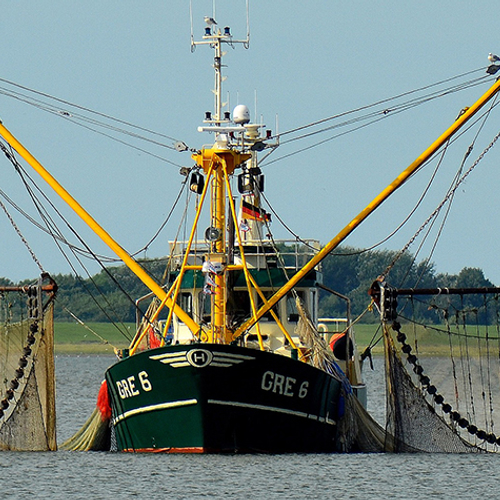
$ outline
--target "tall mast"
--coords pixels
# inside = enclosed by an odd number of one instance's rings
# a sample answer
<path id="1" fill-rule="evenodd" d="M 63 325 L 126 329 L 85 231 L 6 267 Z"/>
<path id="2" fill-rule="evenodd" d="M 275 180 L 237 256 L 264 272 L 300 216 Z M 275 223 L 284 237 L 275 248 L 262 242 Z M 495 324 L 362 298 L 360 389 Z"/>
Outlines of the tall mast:
<path id="1" fill-rule="evenodd" d="M 226 329 L 226 301 L 227 277 L 226 268 L 228 264 L 226 252 L 226 229 L 227 225 L 226 214 L 226 185 L 227 177 L 233 174 L 234 169 L 250 158 L 251 154 L 242 154 L 228 146 L 230 134 L 245 134 L 245 128 L 230 123 L 230 112 L 223 114 L 222 87 L 224 79 L 222 73 L 223 64 L 222 59 L 225 54 L 222 49 L 223 44 L 242 44 L 247 48 L 249 43 L 248 18 L 248 1 L 247 4 L 247 39 L 237 40 L 232 37 L 230 26 L 225 26 L 222 30 L 214 18 L 208 16 L 204 18 L 206 23 L 204 35 L 200 41 L 195 41 L 193 32 L 191 36 L 191 46 L 193 51 L 198 45 L 209 45 L 214 51 L 214 59 L 213 66 L 215 75 L 214 92 L 214 113 L 207 112 L 204 121 L 205 126 L 199 127 L 198 131 L 216 133 L 215 144 L 210 148 L 204 148 L 198 153 L 194 154 L 193 158 L 203 169 L 211 188 L 210 211 L 210 226 L 207 234 L 210 245 L 210 252 L 204 257 L 207 265 L 218 271 L 214 275 L 214 294 L 210 296 L 212 315 L 212 327 L 208 335 L 208 342 L 227 342 L 228 336 Z M 191 8 L 191 18 L 193 13 Z"/>
<path id="2" fill-rule="evenodd" d="M 204 17 L 206 25 L 204 34 L 200 40 L 195 40 L 193 29 L 193 11 L 191 2 L 191 50 L 194 51 L 198 45 L 208 45 L 214 49 L 214 62 L 213 66 L 215 74 L 214 92 L 214 109 L 213 114 L 208 112 L 204 122 L 213 125 L 219 125 L 229 122 L 229 117 L 223 117 L 222 114 L 223 103 L 222 98 L 222 84 L 224 79 L 222 73 L 223 64 L 222 59 L 225 54 L 222 49 L 223 44 L 234 46 L 236 44 L 242 44 L 245 48 L 249 47 L 250 38 L 249 23 L 249 9 L 247 0 L 246 5 L 246 18 L 247 34 L 245 39 L 237 39 L 233 38 L 230 26 L 220 28 L 215 19 L 209 16 Z M 211 131 L 204 128 L 203 131 Z"/>
<path id="3" fill-rule="evenodd" d="M 214 49 L 215 49 L 214 65 L 215 75 L 215 85 L 214 92 L 215 98 L 214 115 L 214 119 L 217 124 L 221 124 L 222 114 L 222 57 L 221 42 L 220 38 L 217 38 Z"/>

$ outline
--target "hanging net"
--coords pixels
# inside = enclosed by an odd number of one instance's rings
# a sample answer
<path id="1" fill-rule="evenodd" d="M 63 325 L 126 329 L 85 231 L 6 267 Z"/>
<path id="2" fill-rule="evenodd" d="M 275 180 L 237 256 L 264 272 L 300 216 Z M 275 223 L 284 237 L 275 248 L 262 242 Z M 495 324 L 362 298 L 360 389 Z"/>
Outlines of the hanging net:
<path id="1" fill-rule="evenodd" d="M 457 432 L 455 428 L 446 421 L 426 399 L 422 390 L 417 387 L 403 364 L 396 350 L 391 335 L 387 330 L 385 335 L 386 351 L 387 416 L 387 433 L 394 437 L 393 446 L 393 452 L 436 452 L 459 453 L 478 451 L 478 449 L 465 441 Z"/>
<path id="2" fill-rule="evenodd" d="M 0 450 L 33 451 L 56 450 L 54 343 L 53 310 L 56 285 L 48 275 L 42 275 L 36 285 L 19 287 L 0 287 Z"/>
<path id="3" fill-rule="evenodd" d="M 378 284 L 373 296 L 380 309 L 383 322 L 386 360 L 387 402 L 387 433 L 394 437 L 394 451 L 407 452 L 435 452 L 458 453 L 500 451 L 500 367 L 499 288 L 459 289 L 392 289 Z M 424 323 L 425 315 L 429 321 Z"/>
<path id="4" fill-rule="evenodd" d="M 354 394 L 348 379 L 335 360 L 332 351 L 318 332 L 301 300 L 297 297 L 296 302 L 299 319 L 295 333 L 299 336 L 302 344 L 308 347 L 307 354 L 310 363 L 317 368 L 322 369 L 341 382 L 341 391 L 345 406 L 344 416 L 339 420 L 339 452 L 358 452 L 373 453 L 393 450 L 392 438 L 388 437 L 386 431 L 374 420 Z"/>

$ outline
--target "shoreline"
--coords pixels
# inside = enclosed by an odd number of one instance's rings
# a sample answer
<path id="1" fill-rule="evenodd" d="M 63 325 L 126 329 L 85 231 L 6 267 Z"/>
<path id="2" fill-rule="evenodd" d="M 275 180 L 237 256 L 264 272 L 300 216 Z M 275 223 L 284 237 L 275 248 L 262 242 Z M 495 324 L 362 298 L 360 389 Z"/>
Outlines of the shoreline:
<path id="1" fill-rule="evenodd" d="M 116 358 L 114 351 L 114 347 L 108 344 L 106 345 L 97 343 L 85 342 L 77 342 L 75 343 L 56 343 L 54 347 L 54 352 L 55 356 L 108 356 Z M 438 357 L 449 356 L 449 346 L 437 345 L 429 345 L 424 349 L 419 349 L 418 356 L 431 357 Z M 372 352 L 372 356 L 377 358 L 384 356 L 383 348 L 378 346 Z M 477 350 L 471 349 L 470 355 L 477 356 Z M 358 346 L 361 353 L 365 348 Z M 461 357 L 455 354 L 456 359 Z M 486 352 L 482 355 L 486 356 Z"/>
<path id="2" fill-rule="evenodd" d="M 127 348 L 135 330 L 135 325 L 130 323 L 123 324 L 124 328 L 120 333 L 111 323 L 89 323 L 86 328 L 74 323 L 55 322 L 55 328 L 54 351 L 56 355 L 78 355 L 115 356 L 114 349 L 120 349 Z M 424 329 L 419 330 L 408 334 L 410 344 L 418 344 L 418 349 L 413 348 L 413 353 L 419 356 L 433 357 L 450 355 L 450 345 L 448 336 L 441 333 L 430 333 Z M 358 324 L 355 328 L 355 337 L 358 350 L 361 354 L 368 345 L 372 344 L 380 334 L 377 330 L 377 325 L 371 324 Z M 377 341 L 372 351 L 372 356 L 377 357 L 384 355 L 383 342 Z M 479 352 L 477 341 L 468 347 L 469 355 L 476 356 Z M 123 335 L 123 330 L 128 334 Z M 483 351 L 484 356 L 488 353 Z"/>

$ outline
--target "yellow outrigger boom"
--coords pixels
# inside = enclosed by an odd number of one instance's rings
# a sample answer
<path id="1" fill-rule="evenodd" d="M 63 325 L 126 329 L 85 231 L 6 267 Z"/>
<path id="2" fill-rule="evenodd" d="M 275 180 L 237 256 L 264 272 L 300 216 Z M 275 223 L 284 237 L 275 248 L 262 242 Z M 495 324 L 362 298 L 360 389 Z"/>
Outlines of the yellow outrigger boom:
<path id="1" fill-rule="evenodd" d="M 118 244 L 97 222 L 71 195 L 41 164 L 12 134 L 0 121 L 0 134 L 11 147 L 33 168 L 76 213 L 127 266 L 156 296 L 170 308 L 173 308 L 175 313 L 190 329 L 193 335 L 199 335 L 200 331 L 200 327 L 189 315 L 173 302 L 164 289 L 129 255 L 127 251 Z"/>
<path id="2" fill-rule="evenodd" d="M 296 285 L 377 208 L 393 193 L 469 120 L 493 97 L 500 91 L 500 79 L 472 106 L 466 109 L 456 121 L 404 171 L 319 252 L 284 285 L 257 310 L 253 307 L 254 315 L 228 336 L 223 333 L 223 338 L 227 342 L 235 339 L 250 328 Z M 148 288 L 183 322 L 187 325 L 194 336 L 215 341 L 214 331 L 207 336 L 200 326 L 175 302 L 176 289 L 167 293 L 95 220 L 57 181 L 11 133 L 0 121 L 0 135 L 54 190 Z M 193 157 L 207 174 L 214 164 L 224 164 L 225 168 L 217 169 L 217 182 L 220 192 L 218 197 L 219 203 L 223 204 L 224 197 L 222 193 L 225 175 L 231 174 L 237 166 L 243 163 L 250 155 L 240 154 L 230 151 L 222 151 L 216 148 L 204 150 Z M 220 312 L 215 318 L 216 328 L 224 332 L 225 328 L 223 313 L 225 304 L 219 303 Z M 218 218 L 223 222 L 222 206 L 217 209 Z M 216 224 L 224 231 L 224 222 Z M 218 248 L 217 252 L 223 252 L 223 248 Z"/>
<path id="3" fill-rule="evenodd" d="M 357 227 L 394 192 L 405 183 L 408 178 L 414 173 L 471 118 L 492 98 L 500 91 L 500 78 L 474 105 L 466 109 L 448 129 L 435 141 L 405 170 L 362 211 L 346 226 L 319 252 L 284 285 L 259 309 L 255 315 L 244 323 L 234 332 L 233 339 L 239 336 L 254 325 L 257 321 L 295 286 L 302 279 L 332 251 Z"/>

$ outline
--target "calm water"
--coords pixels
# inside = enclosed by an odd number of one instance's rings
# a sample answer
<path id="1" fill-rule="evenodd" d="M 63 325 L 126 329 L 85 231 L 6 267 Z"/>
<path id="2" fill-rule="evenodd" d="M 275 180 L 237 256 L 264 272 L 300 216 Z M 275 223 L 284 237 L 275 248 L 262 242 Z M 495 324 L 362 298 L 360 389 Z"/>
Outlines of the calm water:
<path id="1" fill-rule="evenodd" d="M 0 499 L 46 498 L 51 499 L 77 498 L 93 499 L 118 498 L 179 499 L 202 498 L 267 499 L 282 498 L 295 499 L 311 497 L 353 499 L 409 499 L 432 498 L 491 499 L 500 497 L 500 455 L 251 455 L 229 456 L 181 455 L 136 455 L 112 453 L 61 452 L 49 453 L 24 453 L 0 452 Z M 94 407 L 99 385 L 105 369 L 113 362 L 113 358 L 95 357 L 64 357 L 57 357 L 58 442 L 61 442 L 79 429 Z M 383 391 L 371 390 L 370 410 L 376 415 L 383 415 Z M 367 380 L 377 387 L 382 379 L 381 364 L 376 362 L 376 372 L 366 371 Z"/>

